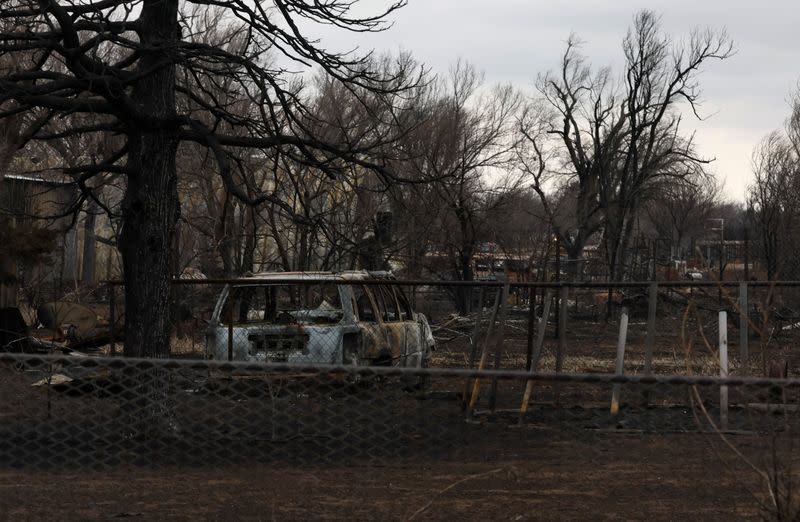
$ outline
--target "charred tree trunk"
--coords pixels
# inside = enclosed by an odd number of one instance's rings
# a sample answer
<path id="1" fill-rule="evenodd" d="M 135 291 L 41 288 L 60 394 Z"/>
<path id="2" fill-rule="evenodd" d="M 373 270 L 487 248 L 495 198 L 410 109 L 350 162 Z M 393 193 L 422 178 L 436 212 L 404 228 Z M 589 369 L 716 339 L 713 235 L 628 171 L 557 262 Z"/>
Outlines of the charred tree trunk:
<path id="1" fill-rule="evenodd" d="M 170 324 L 168 312 L 171 300 L 170 283 L 172 247 L 179 211 L 179 202 L 177 190 L 176 157 L 178 143 L 174 131 L 167 129 L 151 129 L 142 124 L 132 124 L 129 129 L 128 167 L 130 171 L 122 206 L 124 224 L 120 239 L 120 248 L 124 269 L 126 318 L 125 355 L 136 357 L 165 357 L 169 355 Z M 157 72 L 144 75 L 134 87 L 133 98 L 141 108 L 156 117 L 170 118 L 175 116 L 175 66 L 169 62 L 169 54 L 159 48 L 178 37 L 179 27 L 177 22 L 178 0 L 152 0 L 145 2 L 142 8 L 141 23 L 137 26 L 143 46 L 140 69 Z"/>
<path id="2" fill-rule="evenodd" d="M 96 216 L 99 210 L 95 201 L 92 199 L 88 206 L 84 223 L 84 232 L 83 255 L 81 278 L 82 284 L 90 286 L 94 286 L 95 282 L 96 264 L 96 238 L 95 234 L 96 222 Z"/>

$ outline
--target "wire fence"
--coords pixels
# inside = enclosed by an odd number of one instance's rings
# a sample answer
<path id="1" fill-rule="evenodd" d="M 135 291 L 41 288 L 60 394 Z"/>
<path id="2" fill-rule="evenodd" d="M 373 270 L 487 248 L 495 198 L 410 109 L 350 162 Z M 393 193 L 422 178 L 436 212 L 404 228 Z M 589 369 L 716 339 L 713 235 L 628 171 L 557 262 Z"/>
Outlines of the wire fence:
<path id="1" fill-rule="evenodd" d="M 384 465 L 433 459 L 500 460 L 525 446 L 528 432 L 513 427 L 528 427 L 560 433 L 560 437 L 591 438 L 608 430 L 644 433 L 738 433 L 767 447 L 775 436 L 796 438 L 800 421 L 797 413 L 800 379 L 629 376 L 601 374 L 553 374 L 506 371 L 332 367 L 117 358 L 87 358 L 6 354 L 0 356 L 0 385 L 4 399 L 0 407 L 0 466 L 56 470 L 104 469 L 129 466 L 160 467 L 247 463 Z M 413 390 L 409 383 L 426 382 L 425 390 Z"/>
<path id="2" fill-rule="evenodd" d="M 502 369 L 590 373 L 616 371 L 620 339 L 624 336 L 624 365 L 628 372 L 681 374 L 717 372 L 718 365 L 719 312 L 726 312 L 725 332 L 731 355 L 730 364 L 732 374 L 786 376 L 769 369 L 776 364 L 797 368 L 797 354 L 791 349 L 800 339 L 800 282 L 669 282 L 573 283 L 400 281 L 387 278 L 374 280 L 360 275 L 321 278 L 208 280 L 176 281 L 173 287 L 174 301 L 169 313 L 173 325 L 169 357 L 299 364 Z M 72 293 L 35 307 L 22 304 L 14 317 L 0 317 L 0 348 L 14 352 L 117 356 L 123 354 L 126 315 L 123 286 L 113 284 L 89 293 Z"/>
<path id="3" fill-rule="evenodd" d="M 19 309 L 24 331 L 6 331 L 0 369 L 0 469 L 24 473 L 46 471 L 94 473 L 96 477 L 127 470 L 158 470 L 166 474 L 196 470 L 250 469 L 260 465 L 288 476 L 299 470 L 346 475 L 353 466 L 371 477 L 381 469 L 395 477 L 410 473 L 402 487 L 417 484 L 431 469 L 446 470 L 501 496 L 520 487 L 515 476 L 536 462 L 537 474 L 558 474 L 577 484 L 600 468 L 605 480 L 622 472 L 634 482 L 645 483 L 657 473 L 666 481 L 659 489 L 692 480 L 715 499 L 731 495 L 739 516 L 785 515 L 797 506 L 788 493 L 796 476 L 800 388 L 796 349 L 800 319 L 800 282 L 709 282 L 697 281 L 604 283 L 440 282 L 366 278 L 362 275 L 335 279 L 258 279 L 177 281 L 174 285 L 171 352 L 164 360 L 122 357 L 125 340 L 124 288 L 115 283 L 90 294 L 71 294 L 45 307 Z M 432 511 L 429 498 L 407 513 Z M 451 491 L 447 481 L 429 483 L 435 491 Z M 692 491 L 671 491 L 675 498 L 692 498 Z M 656 471 L 630 462 L 655 462 Z M 598 492 L 597 481 L 582 486 Z"/>

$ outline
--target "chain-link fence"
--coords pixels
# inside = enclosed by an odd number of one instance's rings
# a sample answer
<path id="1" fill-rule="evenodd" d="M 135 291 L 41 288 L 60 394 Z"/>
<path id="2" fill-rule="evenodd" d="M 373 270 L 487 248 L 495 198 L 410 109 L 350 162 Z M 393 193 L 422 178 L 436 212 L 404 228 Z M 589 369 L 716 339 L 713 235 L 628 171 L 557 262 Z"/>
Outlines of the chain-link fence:
<path id="1" fill-rule="evenodd" d="M 706 484 L 710 489 L 681 497 L 703 513 L 754 516 L 790 513 L 797 507 L 790 493 L 795 472 L 800 379 L 616 376 L 608 374 L 556 374 L 519 371 L 328 367 L 278 364 L 5 354 L 0 356 L 0 470 L 15 469 L 23 480 L 34 480 L 32 472 L 89 473 L 159 469 L 167 477 L 177 470 L 214 469 L 233 474 L 250 469 L 285 470 L 284 480 L 300 480 L 294 473 L 348 473 L 342 470 L 392 470 L 391 479 L 407 485 L 401 471 L 417 470 L 414 481 L 428 483 L 427 500 L 403 507 L 407 515 L 430 510 L 429 516 L 442 516 L 430 505 L 453 483 L 472 479 L 501 499 L 520 488 L 520 474 L 535 472 L 556 477 L 572 471 L 596 477 L 624 475 L 626 487 L 657 486 L 659 502 L 677 500 L 679 484 Z M 587 487 L 586 478 L 575 477 L 576 483 L 550 484 L 558 488 Z M 432 482 L 425 470 L 449 469 L 448 474 Z M 586 513 L 586 498 L 578 498 L 568 509 Z M 594 494 L 604 486 L 591 483 L 580 495 Z M 548 489 L 528 492 L 534 499 L 553 494 Z M 735 491 L 739 499 L 723 504 L 717 503 Z M 663 514 L 686 513 L 686 506 Z"/>
<path id="2" fill-rule="evenodd" d="M 159 478 L 196 469 L 235 474 L 250 469 L 284 470 L 271 480 L 309 487 L 307 474 L 329 474 L 329 480 L 392 480 L 417 500 L 401 508 L 408 517 L 442 517 L 435 505 L 457 499 L 468 513 L 495 518 L 508 512 L 480 505 L 454 491 L 466 483 L 512 506 L 584 487 L 588 496 L 568 501 L 576 516 L 594 508 L 592 497 L 618 494 L 617 488 L 648 484 L 663 516 L 690 515 L 692 502 L 711 518 L 735 513 L 743 517 L 787 513 L 796 506 L 791 495 L 800 411 L 795 350 L 800 322 L 800 286 L 795 282 L 768 283 L 651 282 L 608 284 L 484 282 L 472 283 L 340 278 L 288 279 L 277 275 L 271 279 L 175 282 L 171 358 L 145 360 L 122 356 L 125 334 L 123 287 L 112 285 L 81 304 L 95 313 L 93 330 L 83 329 L 77 319 L 52 318 L 53 329 L 29 323 L 26 335 L 6 344 L 0 362 L 0 473 L 10 469 L 36 484 L 41 472 L 107 474 L 160 472 Z M 300 503 L 281 519 L 310 516 Z M 637 512 L 616 504 L 612 512 L 636 518 Z M 341 515 L 380 516 L 351 507 Z M 557 477 L 558 487 L 540 477 Z M 323 491 L 328 485 L 315 483 L 313 491 Z"/>
<path id="3" fill-rule="evenodd" d="M 797 367 L 791 346 L 800 340 L 800 284 L 793 282 L 709 282 L 699 281 L 622 283 L 434 282 L 368 278 L 363 274 L 285 278 L 281 276 L 227 280 L 175 281 L 174 288 L 170 357 L 257 362 L 375 366 L 474 368 L 584 372 L 614 372 L 619 341 L 625 335 L 624 360 L 627 371 L 662 374 L 710 373 L 719 363 L 712 353 L 718 348 L 719 312 L 726 311 L 726 334 L 731 347 L 731 371 L 749 375 L 769 376 L 769 366 L 785 360 L 790 367 Z M 92 292 L 68 295 L 34 309 L 21 306 L 15 329 L 2 324 L 0 346 L 9 351 L 113 356 L 123 354 L 126 315 L 123 286 L 113 284 Z M 627 317 L 624 332 L 619 328 L 623 314 Z"/>

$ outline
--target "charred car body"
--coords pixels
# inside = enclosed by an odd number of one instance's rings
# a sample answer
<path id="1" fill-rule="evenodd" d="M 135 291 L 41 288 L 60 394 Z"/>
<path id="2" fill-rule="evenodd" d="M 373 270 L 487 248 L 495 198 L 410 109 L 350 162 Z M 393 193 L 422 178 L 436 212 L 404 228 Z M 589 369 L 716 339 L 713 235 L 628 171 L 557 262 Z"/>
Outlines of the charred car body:
<path id="1" fill-rule="evenodd" d="M 387 284 L 363 284 L 368 280 L 390 280 L 391 276 L 385 273 L 355 271 L 347 272 L 264 273 L 257 274 L 224 288 L 216 304 L 208 331 L 206 346 L 207 356 L 219 360 L 282 362 L 300 364 L 340 364 L 352 366 L 387 365 L 410 367 L 426 367 L 434 344 L 433 335 L 425 317 L 413 311 L 406 296 L 400 287 Z"/>

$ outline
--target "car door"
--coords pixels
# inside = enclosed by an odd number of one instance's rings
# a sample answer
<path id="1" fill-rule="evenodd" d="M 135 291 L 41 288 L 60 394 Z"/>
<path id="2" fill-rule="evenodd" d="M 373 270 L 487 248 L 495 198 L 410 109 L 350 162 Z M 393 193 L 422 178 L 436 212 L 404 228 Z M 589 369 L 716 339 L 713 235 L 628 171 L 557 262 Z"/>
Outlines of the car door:
<path id="1" fill-rule="evenodd" d="M 382 326 L 386 337 L 386 349 L 391 359 L 393 365 L 405 366 L 405 362 L 407 354 L 406 345 L 406 326 L 402 318 L 401 312 L 392 286 L 386 285 L 376 285 L 373 289 L 382 322 Z"/>
<path id="2" fill-rule="evenodd" d="M 352 285 L 353 308 L 356 322 L 359 332 L 359 358 L 366 364 L 381 362 L 381 359 L 386 357 L 387 351 L 387 337 L 381 318 L 382 314 L 374 295 L 374 287 L 363 285 Z"/>
<path id="3" fill-rule="evenodd" d="M 401 287 L 394 287 L 395 298 L 396 297 L 405 334 L 405 366 L 412 367 L 418 367 L 423 366 L 428 354 L 428 341 L 424 327 L 415 315 L 406 296 Z"/>

